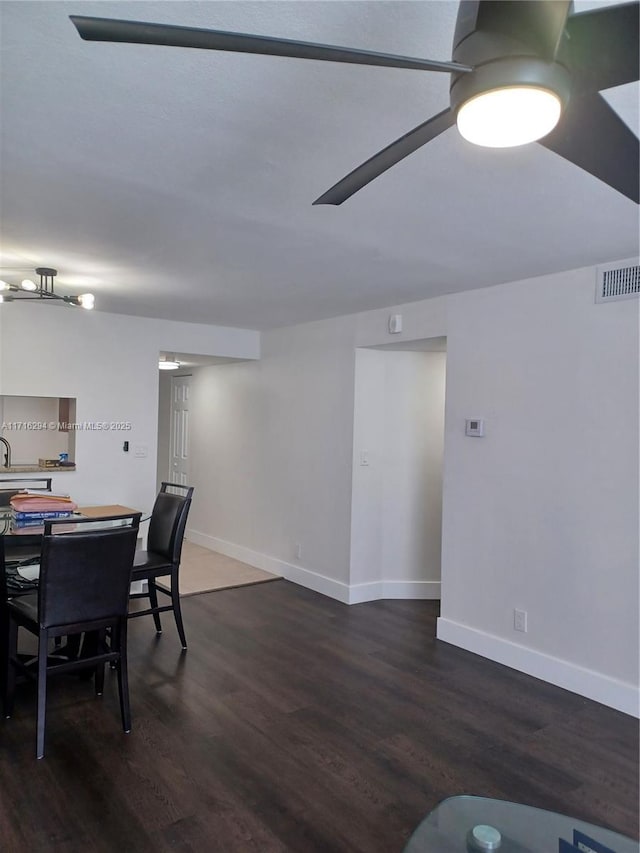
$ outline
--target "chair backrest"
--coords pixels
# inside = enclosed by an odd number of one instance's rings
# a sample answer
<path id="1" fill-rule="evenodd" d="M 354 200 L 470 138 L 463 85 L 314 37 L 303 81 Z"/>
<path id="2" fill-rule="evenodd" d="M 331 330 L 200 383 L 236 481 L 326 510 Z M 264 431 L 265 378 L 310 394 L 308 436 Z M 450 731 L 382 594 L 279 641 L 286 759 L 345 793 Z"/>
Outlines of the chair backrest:
<path id="1" fill-rule="evenodd" d="M 3 620 L 1 615 L 3 612 L 6 605 L 7 597 L 6 571 L 5 552 L 5 536 L 0 534 L 0 631 L 2 631 L 4 627 Z M 0 655 L 2 652 L 2 643 L 0 639 Z"/>
<path id="2" fill-rule="evenodd" d="M 21 479 L 11 478 L 0 478 L 0 506 L 8 506 L 11 498 L 22 490 L 26 489 L 30 491 L 44 491 L 51 492 L 51 488 L 52 478 L 47 477 Z"/>
<path id="3" fill-rule="evenodd" d="M 95 529 L 101 522 L 113 524 L 114 519 L 85 519 L 72 522 L 75 529 L 71 532 L 55 532 L 56 526 L 65 531 L 65 525 L 46 523 L 42 543 L 38 597 L 40 624 L 44 627 L 93 622 L 126 615 L 128 606 L 129 590 L 139 523 L 139 513 L 132 516 L 119 518 L 120 526 L 111 526 Z M 90 525 L 85 531 L 83 524 Z"/>
<path id="4" fill-rule="evenodd" d="M 187 518 L 194 489 L 190 487 L 166 482 L 162 482 L 161 489 L 156 498 L 151 516 L 147 540 L 147 550 L 159 554 L 173 564 L 179 564 Z M 175 494 L 168 491 L 170 488 L 177 491 L 182 491 L 184 494 Z"/>

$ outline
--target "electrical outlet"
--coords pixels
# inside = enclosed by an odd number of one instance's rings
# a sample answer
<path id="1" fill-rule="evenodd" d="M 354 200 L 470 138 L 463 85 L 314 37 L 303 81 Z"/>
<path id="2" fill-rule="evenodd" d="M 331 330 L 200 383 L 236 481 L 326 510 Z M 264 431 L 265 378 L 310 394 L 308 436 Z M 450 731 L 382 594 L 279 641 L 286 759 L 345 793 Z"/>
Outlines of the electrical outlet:
<path id="1" fill-rule="evenodd" d="M 523 610 L 514 609 L 514 630 L 522 632 L 527 632 L 527 612 Z"/>
<path id="2" fill-rule="evenodd" d="M 301 559 L 302 555 L 302 547 L 300 543 L 297 543 L 295 547 L 295 555 L 296 559 Z"/>

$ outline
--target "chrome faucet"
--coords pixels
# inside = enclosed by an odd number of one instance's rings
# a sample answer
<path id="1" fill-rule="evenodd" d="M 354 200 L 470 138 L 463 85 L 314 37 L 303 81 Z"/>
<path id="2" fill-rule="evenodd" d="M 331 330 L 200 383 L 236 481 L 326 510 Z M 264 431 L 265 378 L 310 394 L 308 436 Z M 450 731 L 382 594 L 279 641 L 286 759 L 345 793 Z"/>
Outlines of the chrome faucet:
<path id="1" fill-rule="evenodd" d="M 5 460 L 3 467 L 7 468 L 7 469 L 11 467 L 11 447 L 8 441 L 4 437 L 0 436 L 0 443 L 4 444 L 6 448 L 6 452 L 4 455 Z"/>

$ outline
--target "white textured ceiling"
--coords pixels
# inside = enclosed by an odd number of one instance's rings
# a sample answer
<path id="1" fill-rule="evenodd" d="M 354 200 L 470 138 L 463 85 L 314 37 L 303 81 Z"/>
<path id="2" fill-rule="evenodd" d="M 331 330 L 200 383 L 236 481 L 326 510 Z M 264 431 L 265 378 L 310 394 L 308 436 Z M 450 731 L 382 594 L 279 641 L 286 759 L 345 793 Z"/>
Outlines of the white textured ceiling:
<path id="1" fill-rule="evenodd" d="M 100 310 L 253 328 L 267 328 L 374 308 L 635 255 L 638 251 L 638 206 L 538 144 L 510 150 L 484 150 L 465 143 L 453 128 L 381 176 L 341 206 L 311 206 L 314 199 L 362 161 L 448 104 L 448 75 L 173 48 L 82 42 L 67 15 L 75 13 L 242 31 L 449 60 L 457 2 L 153 2 L 20 2 L 1 2 L 0 40 L 2 268 L 51 265 L 59 268 L 58 289 L 93 289 Z M 606 93 L 623 118 L 638 131 L 638 86 L 634 84 Z"/>

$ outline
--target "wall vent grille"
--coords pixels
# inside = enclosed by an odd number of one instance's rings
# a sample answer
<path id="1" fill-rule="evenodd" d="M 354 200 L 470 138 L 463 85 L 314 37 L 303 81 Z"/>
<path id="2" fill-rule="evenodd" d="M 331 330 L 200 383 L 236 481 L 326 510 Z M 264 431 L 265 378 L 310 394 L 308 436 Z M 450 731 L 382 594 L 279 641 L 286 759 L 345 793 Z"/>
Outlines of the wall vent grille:
<path id="1" fill-rule="evenodd" d="M 597 279 L 596 302 L 606 302 L 624 299 L 637 298 L 640 294 L 640 259 L 630 259 L 597 267 Z"/>

